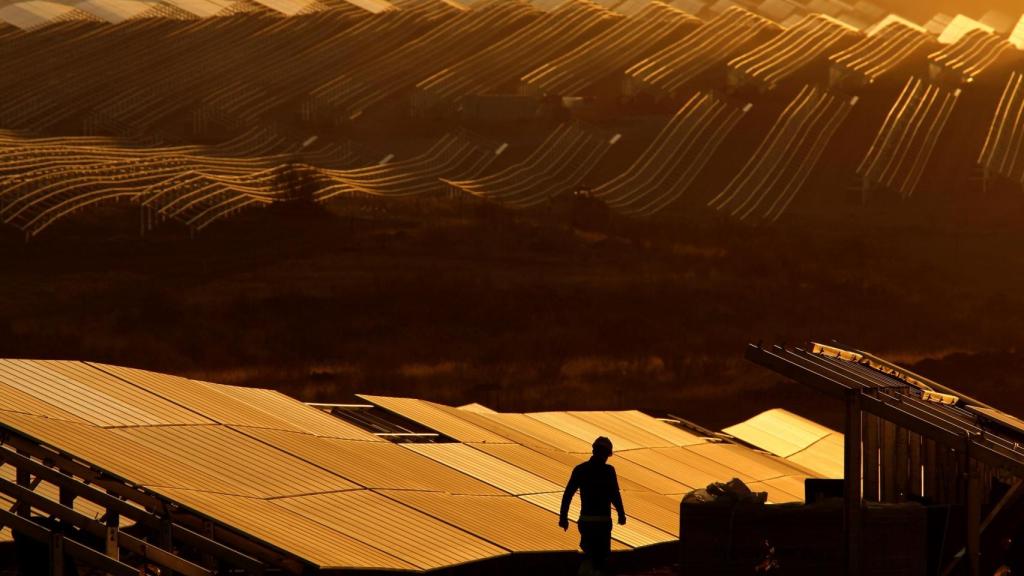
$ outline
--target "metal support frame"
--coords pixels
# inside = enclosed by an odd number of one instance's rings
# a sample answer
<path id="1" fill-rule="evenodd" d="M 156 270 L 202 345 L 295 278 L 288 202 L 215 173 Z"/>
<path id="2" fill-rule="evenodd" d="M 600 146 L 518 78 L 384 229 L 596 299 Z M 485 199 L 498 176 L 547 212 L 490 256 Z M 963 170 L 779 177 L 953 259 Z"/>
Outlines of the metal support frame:
<path id="1" fill-rule="evenodd" d="M 172 521 L 171 512 L 164 501 L 133 486 L 106 477 L 93 469 L 64 456 L 16 437 L 3 438 L 7 445 L 0 444 L 0 465 L 6 463 L 16 467 L 19 479 L 35 476 L 36 482 L 44 480 L 57 486 L 64 493 L 89 500 L 107 510 L 104 523 L 83 517 L 95 524 L 92 529 L 94 534 L 108 541 L 105 557 L 109 559 L 118 554 L 117 548 L 138 548 L 131 537 L 118 529 L 119 519 L 123 516 L 160 534 L 160 546 L 145 545 L 155 556 L 172 549 L 174 540 L 253 574 L 263 574 L 265 563 L 254 556 L 263 550 L 255 543 L 249 543 L 249 549 L 255 554 L 251 555 L 211 539 Z M 15 492 L 12 496 L 24 496 L 16 499 L 26 516 L 35 498 L 39 499 L 40 506 L 58 506 L 70 520 L 82 515 L 68 507 L 50 500 L 32 491 L 32 487 L 0 479 L 0 492 Z M 301 572 L 293 565 L 283 561 L 281 566 L 294 572 Z M 279 561 L 280 555 L 267 551 L 265 555 Z M 0 525 L 11 525 L 4 516 L 0 516 Z M 190 571 L 174 568 L 175 572 L 186 574 Z M 207 576 L 209 571 L 205 571 L 195 576 Z"/>
<path id="2" fill-rule="evenodd" d="M 998 449 L 965 436 L 963 430 L 952 430 L 949 422 L 939 420 L 909 403 L 903 403 L 897 406 L 869 394 L 861 394 L 862 410 L 910 431 L 932 439 L 940 445 L 959 451 L 965 450 L 967 442 L 971 443 L 971 457 L 990 466 L 1004 468 L 1013 475 L 1024 478 L 1024 453 L 1018 453 L 1019 459 L 1012 459 Z M 822 367 L 822 373 L 814 372 L 791 362 L 778 353 L 751 345 L 747 350 L 747 358 L 780 374 L 810 386 L 828 395 L 842 397 L 850 388 L 863 389 L 862 385 L 847 375 Z"/>
<path id="3" fill-rule="evenodd" d="M 844 524 L 846 567 L 846 576 L 858 576 L 862 573 L 860 563 L 862 539 L 861 460 L 861 443 L 862 429 L 861 394 L 859 390 L 850 390 L 847 395 L 845 404 L 844 459 Z"/>
<path id="4" fill-rule="evenodd" d="M 108 527 L 102 522 L 90 518 L 62 504 L 51 500 L 42 495 L 0 478 L 0 491 L 30 506 L 59 519 L 62 525 L 72 526 L 95 537 L 107 539 L 108 535 Z M 117 531 L 117 547 L 125 549 L 149 561 L 160 565 L 184 576 L 212 576 L 209 571 L 175 555 L 164 546 L 155 546 L 126 533 Z"/>
<path id="5" fill-rule="evenodd" d="M 120 562 L 72 540 L 67 540 L 62 537 L 58 541 L 53 537 L 61 535 L 54 534 L 47 528 L 29 519 L 7 511 L 0 509 L 0 520 L 12 529 L 32 539 L 45 544 L 51 547 L 51 559 L 55 545 L 60 547 L 62 552 L 58 559 L 62 563 L 64 554 L 91 565 L 112 576 L 139 576 L 139 572 L 136 568 Z"/>
<path id="6" fill-rule="evenodd" d="M 859 463 L 860 430 L 859 410 L 883 420 L 882 449 L 882 479 L 882 500 L 902 500 L 907 496 L 921 493 L 939 501 L 964 503 L 965 509 L 965 545 L 942 571 L 943 576 L 951 575 L 961 560 L 965 561 L 965 571 L 971 576 L 980 576 L 982 534 L 998 515 L 1018 501 L 1023 492 L 1024 454 L 1008 447 L 1009 440 L 990 436 L 972 419 L 963 417 L 954 412 L 942 412 L 874 377 L 869 372 L 862 375 L 853 367 L 838 366 L 823 359 L 811 357 L 801 350 L 793 351 L 780 347 L 768 350 L 752 345 L 747 349 L 747 358 L 779 373 L 830 395 L 844 397 L 846 401 L 845 482 L 845 518 L 855 518 L 854 502 L 858 502 L 859 477 L 850 474 Z M 1003 469 L 1017 478 L 1010 490 L 983 518 L 983 471 L 989 467 Z M 846 531 L 849 575 L 857 567 L 853 547 L 853 531 L 861 527 L 847 520 Z M 921 469 L 922 460 L 926 466 L 923 475 Z M 871 487 L 871 482 L 865 481 L 865 488 Z"/>

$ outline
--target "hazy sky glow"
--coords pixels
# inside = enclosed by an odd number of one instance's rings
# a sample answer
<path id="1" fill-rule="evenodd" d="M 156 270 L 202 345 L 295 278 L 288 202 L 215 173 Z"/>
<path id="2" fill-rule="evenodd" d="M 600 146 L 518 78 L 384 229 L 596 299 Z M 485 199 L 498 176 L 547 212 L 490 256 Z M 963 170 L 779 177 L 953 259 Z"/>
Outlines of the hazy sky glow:
<path id="1" fill-rule="evenodd" d="M 989 10 L 999 10 L 1017 18 L 1024 10 L 1024 3 L 1019 0 L 874 0 L 874 2 L 888 9 L 915 19 L 925 19 L 937 12 L 943 12 L 951 14 L 961 13 L 974 17 L 979 17 Z"/>

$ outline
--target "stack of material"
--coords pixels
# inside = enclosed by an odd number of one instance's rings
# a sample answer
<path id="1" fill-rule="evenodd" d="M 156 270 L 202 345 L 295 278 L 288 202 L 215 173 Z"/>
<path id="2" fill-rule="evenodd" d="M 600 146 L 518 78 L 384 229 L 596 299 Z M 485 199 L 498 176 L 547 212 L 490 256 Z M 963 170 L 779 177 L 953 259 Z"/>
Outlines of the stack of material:
<path id="1" fill-rule="evenodd" d="M 759 45 L 782 31 L 781 27 L 769 20 L 739 7 L 731 7 L 715 17 L 682 41 L 659 52 L 629 68 L 626 73 L 627 77 L 624 87 L 627 94 L 650 93 L 673 96 L 681 92 L 685 86 L 704 73 L 722 64 L 753 45 Z"/>

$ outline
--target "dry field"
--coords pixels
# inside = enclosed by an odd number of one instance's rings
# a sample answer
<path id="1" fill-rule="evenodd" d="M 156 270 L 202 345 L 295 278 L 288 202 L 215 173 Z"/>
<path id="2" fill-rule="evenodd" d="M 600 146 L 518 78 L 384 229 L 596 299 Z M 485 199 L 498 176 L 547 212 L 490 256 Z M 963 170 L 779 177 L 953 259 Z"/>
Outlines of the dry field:
<path id="1" fill-rule="evenodd" d="M 131 229 L 99 239 L 95 228 L 117 220 L 116 214 L 97 213 L 98 222 L 69 225 L 26 247 L 15 234 L 2 244 L 5 271 L 0 290 L 0 354 L 6 357 L 84 358 L 191 375 L 218 381 L 278 387 L 305 399 L 344 401 L 354 392 L 410 395 L 453 403 L 477 401 L 505 410 L 632 407 L 690 417 L 710 426 L 724 425 L 771 406 L 825 410 L 827 402 L 742 360 L 743 344 L 757 340 L 794 342 L 834 338 L 901 360 L 1007 409 L 1019 411 L 1021 378 L 1016 355 L 1024 313 L 1021 230 L 988 226 L 914 227 L 873 224 L 863 217 L 852 226 L 795 223 L 784 229 L 749 229 L 722 222 L 660 222 L 643 225 L 615 218 L 602 230 L 571 228 L 570 215 L 556 212 L 542 219 L 499 211 L 472 212 L 420 204 L 371 215 L 309 207 L 278 215 L 271 209 L 249 213 L 188 242 L 173 230 L 139 240 Z"/>

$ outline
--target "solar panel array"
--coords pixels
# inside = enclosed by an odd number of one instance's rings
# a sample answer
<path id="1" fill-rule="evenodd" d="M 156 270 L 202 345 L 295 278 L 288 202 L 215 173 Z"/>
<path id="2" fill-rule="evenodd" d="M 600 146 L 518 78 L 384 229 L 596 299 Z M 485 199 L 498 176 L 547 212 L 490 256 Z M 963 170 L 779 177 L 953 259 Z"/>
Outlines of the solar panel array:
<path id="1" fill-rule="evenodd" d="M 585 189 L 620 214 L 638 217 L 710 205 L 738 219 L 772 223 L 809 197 L 802 193 L 819 180 L 841 190 L 858 177 L 863 189 L 881 188 L 908 199 L 938 166 L 977 162 L 979 152 L 945 153 L 946 142 L 973 142 L 969 110 L 955 106 L 961 92 L 978 101 L 1024 67 L 1024 22 L 993 13 L 980 20 L 940 14 L 923 26 L 888 13 L 866 0 L 767 0 L 449 1 L 427 0 L 97 0 L 0 2 L 0 131 L 0 179 L 0 221 L 33 237 L 67 217 L 102 204 L 125 200 L 140 208 L 143 232 L 167 220 L 183 223 L 193 234 L 244 209 L 289 200 L 288 180 L 316 190 L 316 201 L 432 197 L 491 202 L 518 209 L 536 208 Z M 394 137 L 397 151 L 367 152 L 359 122 L 388 122 L 410 117 L 429 121 Z M 992 141 L 980 158 L 988 178 L 1019 182 L 1020 147 Z M 649 114 L 652 103 L 663 125 L 633 132 L 565 121 L 565 115 Z M 991 134 L 1011 139 L 1022 129 L 1011 92 L 993 118 Z M 487 139 L 463 129 L 479 122 L 489 125 Z M 749 149 L 750 163 L 737 167 L 731 152 Z M 861 97 L 871 97 L 869 111 L 850 110 Z M 195 140 L 224 142 L 214 146 L 171 146 Z M 716 172 L 738 175 L 730 184 L 715 177 Z M 498 158 L 510 146 L 516 161 Z M 72 133 L 107 137 L 46 137 Z"/>
<path id="2" fill-rule="evenodd" d="M 800 464 L 740 445 L 704 438 L 635 411 L 510 414 L 465 410 L 416 399 L 364 396 L 377 409 L 416 422 L 452 441 L 395 444 L 359 426 L 273 391 L 221 385 L 124 367 L 85 362 L 0 360 L 0 426 L 8 432 L 3 445 L 17 438 L 67 454 L 104 475 L 143 489 L 178 507 L 179 513 L 204 519 L 313 568 L 422 571 L 526 552 L 570 552 L 577 549 L 577 536 L 556 526 L 562 488 L 574 466 L 586 459 L 594 435 L 610 436 L 618 449 L 611 462 L 618 471 L 630 522 L 614 529 L 614 550 L 624 551 L 674 541 L 678 523 L 678 503 L 682 494 L 711 482 L 739 477 L 777 502 L 801 501 L 803 478 L 818 475 Z M 73 507 L 90 518 L 100 518 L 103 508 L 79 498 Z M 57 487 L 41 484 L 36 492 L 53 498 Z M 0 465 L 0 476 L 14 481 L 12 465 Z M 11 494 L 0 497 L 9 507 Z"/>

